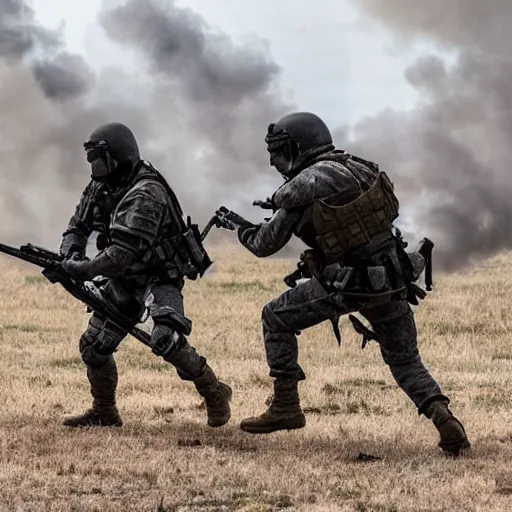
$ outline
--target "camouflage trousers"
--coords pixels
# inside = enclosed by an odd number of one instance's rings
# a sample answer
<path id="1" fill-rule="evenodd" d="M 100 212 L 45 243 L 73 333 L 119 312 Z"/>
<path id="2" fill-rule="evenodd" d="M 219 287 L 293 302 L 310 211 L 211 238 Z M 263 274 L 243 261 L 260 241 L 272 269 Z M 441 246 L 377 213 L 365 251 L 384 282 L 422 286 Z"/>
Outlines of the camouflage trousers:
<path id="1" fill-rule="evenodd" d="M 298 348 L 297 333 L 331 318 L 357 311 L 368 320 L 379 339 L 381 353 L 395 380 L 400 387 L 415 404 L 420 414 L 424 412 L 431 402 L 438 399 L 448 400 L 421 360 L 417 343 L 417 332 L 413 313 L 407 301 L 384 301 L 359 304 L 345 300 L 341 295 L 329 296 L 317 280 L 313 278 L 287 291 L 266 305 L 262 312 L 262 322 L 267 361 L 270 367 L 270 377 L 296 377 L 300 380 L 306 379 L 304 373 L 298 362 Z"/>
<path id="2" fill-rule="evenodd" d="M 184 315 L 183 299 L 180 289 L 170 284 L 153 285 L 149 290 L 151 300 L 150 313 L 154 321 L 154 325 L 151 335 L 151 339 L 154 353 L 173 365 L 176 369 L 179 376 L 184 380 L 193 380 L 203 373 L 207 361 L 191 346 L 183 333 Z M 79 347 L 83 362 L 90 368 L 99 368 L 109 365 L 113 372 L 117 372 L 113 354 L 128 334 L 95 312 L 90 319 L 86 330 L 81 337 Z M 109 281 L 103 291 L 104 295 L 120 310 L 126 315 L 133 318 L 136 324 L 144 307 L 144 299 L 147 289 L 141 289 L 127 291 L 125 287 L 114 281 Z"/>

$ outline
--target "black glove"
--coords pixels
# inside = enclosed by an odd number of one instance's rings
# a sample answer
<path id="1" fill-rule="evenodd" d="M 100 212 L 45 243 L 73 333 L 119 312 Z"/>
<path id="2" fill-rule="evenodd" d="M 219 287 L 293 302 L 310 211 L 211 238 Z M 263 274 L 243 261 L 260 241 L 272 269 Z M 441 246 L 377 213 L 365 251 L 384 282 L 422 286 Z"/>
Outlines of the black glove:
<path id="1" fill-rule="evenodd" d="M 236 213 L 230 210 L 223 206 L 221 206 L 216 212 L 216 216 L 221 227 L 225 229 L 236 230 L 241 227 L 246 227 L 253 225 L 248 221 Z"/>
<path id="2" fill-rule="evenodd" d="M 91 262 L 89 258 L 81 259 L 74 259 L 68 258 L 63 261 L 61 265 L 64 271 L 68 273 L 72 278 L 79 281 L 83 281 L 91 279 L 94 276 L 91 276 Z"/>
<path id="3" fill-rule="evenodd" d="M 259 200 L 253 201 L 253 206 L 258 206 L 263 209 L 276 211 L 275 210 L 277 209 L 273 202 L 271 198 L 267 198 L 266 200 Z"/>
<path id="4" fill-rule="evenodd" d="M 77 261 L 82 260 L 86 257 L 85 256 L 83 252 L 74 251 L 70 253 L 66 255 L 65 254 L 64 260 L 72 260 Z"/>

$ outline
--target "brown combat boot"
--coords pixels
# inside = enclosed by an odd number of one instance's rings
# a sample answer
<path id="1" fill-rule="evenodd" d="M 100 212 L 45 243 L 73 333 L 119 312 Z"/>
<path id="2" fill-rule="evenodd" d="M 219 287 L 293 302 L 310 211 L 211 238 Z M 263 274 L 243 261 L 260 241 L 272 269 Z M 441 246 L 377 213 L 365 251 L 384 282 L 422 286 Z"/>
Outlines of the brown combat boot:
<path id="1" fill-rule="evenodd" d="M 205 370 L 198 378 L 194 379 L 194 383 L 198 392 L 205 400 L 208 418 L 207 422 L 210 427 L 218 427 L 222 426 L 228 422 L 231 416 L 230 403 L 232 396 L 232 391 L 231 387 L 224 383 L 219 381 L 212 369 L 207 364 Z"/>
<path id="2" fill-rule="evenodd" d="M 87 374 L 91 388 L 91 393 L 93 397 L 93 406 L 83 414 L 68 418 L 63 421 L 63 425 L 71 427 L 115 426 L 121 427 L 123 423 L 116 406 L 115 401 L 115 393 L 118 379 L 117 372 L 117 368 L 113 357 L 107 364 L 98 368 L 87 366 Z"/>
<path id="3" fill-rule="evenodd" d="M 432 420 L 440 435 L 440 439 L 439 446 L 447 455 L 458 456 L 465 450 L 470 448 L 470 444 L 463 426 L 459 420 L 455 418 L 449 409 L 447 403 L 442 401 L 434 401 L 428 408 L 425 415 Z"/>
<path id="4" fill-rule="evenodd" d="M 306 419 L 301 409 L 298 391 L 298 380 L 295 378 L 277 378 L 274 382 L 274 395 L 271 403 L 266 412 L 259 416 L 248 418 L 242 421 L 240 427 L 245 432 L 257 434 L 271 433 L 275 431 L 284 430 L 289 430 L 303 428 L 306 423 Z"/>

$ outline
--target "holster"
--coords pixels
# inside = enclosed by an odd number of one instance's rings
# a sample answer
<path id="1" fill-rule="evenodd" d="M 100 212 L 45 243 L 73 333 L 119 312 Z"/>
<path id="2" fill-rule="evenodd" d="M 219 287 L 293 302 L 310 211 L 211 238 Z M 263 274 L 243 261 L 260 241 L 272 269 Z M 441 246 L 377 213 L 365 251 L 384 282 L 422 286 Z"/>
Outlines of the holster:
<path id="1" fill-rule="evenodd" d="M 294 288 L 298 280 L 304 278 L 308 279 L 314 277 L 320 281 L 322 277 L 322 272 L 323 268 L 321 264 L 321 259 L 317 252 L 312 249 L 308 249 L 301 254 L 299 262 L 297 264 L 297 269 L 285 277 L 284 281 L 290 288 Z"/>
<path id="2" fill-rule="evenodd" d="M 320 281 L 322 281 L 322 274 L 326 264 L 322 257 L 320 253 L 313 249 L 308 249 L 301 254 L 300 259 L 309 272 L 310 275 Z"/>
<path id="3" fill-rule="evenodd" d="M 183 232 L 173 236 L 170 236 L 165 233 L 150 250 L 146 255 L 149 260 L 153 259 L 153 265 L 167 266 L 171 266 L 177 270 L 177 276 L 185 276 L 194 281 L 198 276 L 202 276 L 207 269 L 213 264 L 208 254 L 202 245 L 201 236 L 197 224 L 192 224 L 189 216 Z"/>
<path id="4" fill-rule="evenodd" d="M 432 268 L 432 252 L 434 245 L 432 241 L 425 237 L 419 244 L 415 251 L 407 254 L 407 258 L 411 271 L 411 277 L 407 292 L 407 298 L 408 302 L 414 305 L 419 305 L 418 299 L 423 300 L 426 296 L 426 291 L 421 288 L 415 283 L 419 278 L 422 272 L 425 271 L 425 287 L 427 291 L 431 291 L 433 283 Z"/>

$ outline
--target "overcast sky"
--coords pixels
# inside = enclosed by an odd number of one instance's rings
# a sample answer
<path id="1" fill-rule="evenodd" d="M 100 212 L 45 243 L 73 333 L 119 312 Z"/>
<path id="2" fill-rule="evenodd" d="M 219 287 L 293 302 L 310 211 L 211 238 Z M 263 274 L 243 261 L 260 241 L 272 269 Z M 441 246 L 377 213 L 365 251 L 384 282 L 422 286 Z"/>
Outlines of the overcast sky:
<path id="1" fill-rule="evenodd" d="M 309 1 L 261 0 L 254 2 L 235 0 L 176 0 L 178 5 L 188 7 L 201 14 L 212 27 L 227 34 L 235 40 L 258 39 L 267 44 L 272 57 L 282 68 L 281 89 L 303 110 L 315 111 L 333 127 L 353 123 L 362 117 L 388 107 L 403 111 L 412 108 L 417 100 L 417 93 L 404 79 L 402 71 L 424 52 L 427 46 L 418 44 L 405 50 L 394 45 L 391 34 L 359 14 L 354 7 L 356 0 L 321 0 Z M 125 54 L 106 39 L 95 19 L 102 4 L 101 0 L 78 2 L 66 0 L 32 0 L 38 16 L 43 24 L 55 28 L 62 24 L 69 49 L 84 54 L 93 67 L 99 68 L 118 63 L 120 58 L 126 59 L 129 66 L 136 66 L 133 55 Z"/>
<path id="2" fill-rule="evenodd" d="M 454 269 L 471 260 L 512 246 L 511 168 L 512 152 L 508 143 L 512 135 L 512 66 L 510 28 L 512 1 L 484 0 L 444 0 L 424 2 L 409 0 L 260 0 L 252 2 L 241 0 L 23 0 L 34 6 L 38 21 L 54 31 L 41 31 L 33 18 L 13 15 L 17 2 L 3 0 L 6 28 L 0 41 L 3 54 L 0 70 L 2 161 L 0 211 L 16 222 L 4 224 L 1 235 L 7 239 L 31 239 L 44 245 L 61 235 L 61 219 L 68 216 L 89 176 L 81 147 L 92 127 L 114 118 L 133 127 L 144 155 L 161 170 L 183 200 L 184 210 L 202 225 L 222 203 L 258 222 L 263 213 L 251 207 L 252 199 L 270 196 L 282 180 L 270 167 L 263 139 L 269 124 L 294 108 L 315 112 L 327 122 L 339 147 L 376 162 L 392 177 L 400 201 L 404 232 L 436 240 L 436 260 L 444 269 Z M 47 191 L 59 188 L 58 204 L 46 207 Z M 59 28 L 65 44 L 57 44 L 55 30 Z"/>

